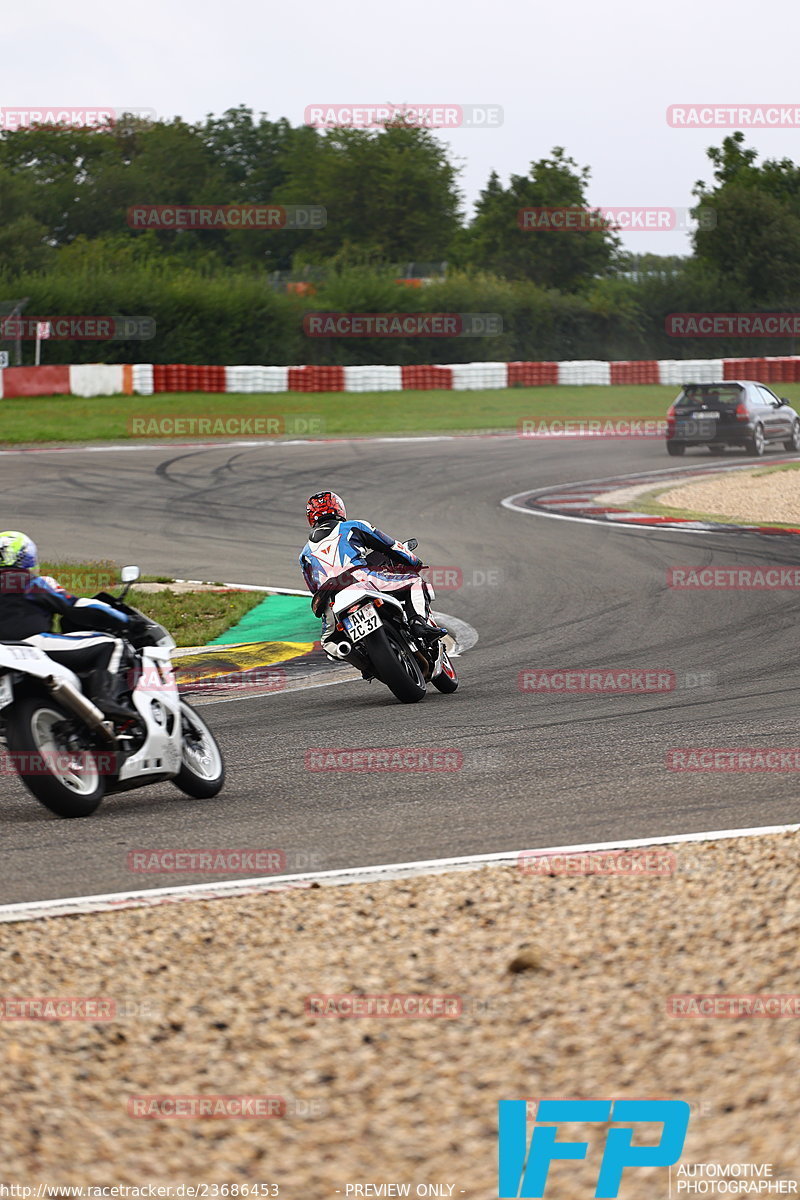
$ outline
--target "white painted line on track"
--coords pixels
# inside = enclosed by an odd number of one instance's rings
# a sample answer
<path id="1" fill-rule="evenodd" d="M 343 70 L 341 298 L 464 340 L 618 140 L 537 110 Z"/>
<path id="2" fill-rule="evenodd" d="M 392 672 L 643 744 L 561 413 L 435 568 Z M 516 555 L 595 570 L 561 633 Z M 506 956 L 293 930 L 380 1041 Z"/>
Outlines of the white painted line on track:
<path id="1" fill-rule="evenodd" d="M 793 824 L 662 836 L 567 846 L 539 847 L 486 854 L 350 868 L 327 871 L 196 884 L 41 901 L 25 902 L 0 906 L 0 924 L 48 917 L 83 914 L 258 894 L 319 886 L 338 886 L 356 883 L 373 883 L 463 870 L 467 871 L 493 865 L 513 865 L 522 854 L 546 856 L 608 851 L 684 843 L 698 843 L 799 832 L 800 825 Z"/>
<path id="2" fill-rule="evenodd" d="M 379 436 L 374 437 L 283 439 L 264 439 L 254 438 L 241 440 L 204 442 L 200 441 L 174 441 L 115 443 L 111 444 L 100 443 L 59 446 L 47 445 L 0 450 L 0 456 L 7 456 L 52 453 L 58 454 L 132 452 L 167 449 L 192 449 L 197 450 L 247 448 L 255 449 L 291 446 L 322 446 L 334 444 L 357 443 L 355 444 L 437 442 L 473 438 L 510 438 L 518 436 L 510 432 L 494 433 Z"/>
<path id="3" fill-rule="evenodd" d="M 685 524 L 656 524 L 652 525 L 627 523 L 623 521 L 604 520 L 594 517 L 582 517 L 531 508 L 519 502 L 525 499 L 578 488 L 618 481 L 634 481 L 655 476 L 679 476 L 702 472 L 703 474 L 732 472 L 766 466 L 798 461 L 797 456 L 790 457 L 780 456 L 766 463 L 761 459 L 749 461 L 745 464 L 680 467 L 675 467 L 602 478 L 583 480 L 517 493 L 501 500 L 501 506 L 510 510 L 533 516 L 589 524 L 619 531 L 651 534 L 655 532 L 717 536 L 720 530 L 713 528 L 693 528 Z M 753 526 L 751 532 L 758 532 L 758 527 Z M 742 527 L 746 533 L 751 527 Z"/>
<path id="4" fill-rule="evenodd" d="M 244 591 L 253 591 L 307 597 L 310 602 L 311 596 L 307 589 L 298 589 L 278 587 L 267 585 L 258 585 L 224 582 L 218 586 Z M 180 579 L 176 578 L 173 583 L 204 586 L 216 586 L 213 581 L 193 579 Z"/>
<path id="5" fill-rule="evenodd" d="M 566 514 L 550 512 L 540 509 L 533 509 L 514 502 L 532 493 L 519 493 L 518 495 L 501 500 L 501 506 L 506 508 L 532 516 L 582 523 L 613 530 L 643 534 L 651 534 L 655 532 L 670 533 L 703 534 L 707 535 L 717 531 L 711 530 L 672 526 L 635 524 L 616 521 L 601 521 L 595 518 L 571 516 Z"/>
<path id="6" fill-rule="evenodd" d="M 479 638 L 477 630 L 466 622 L 432 608 L 432 613 L 441 624 L 447 627 L 455 636 L 456 645 L 450 653 L 451 657 L 458 657 L 465 651 L 470 649 L 478 642 Z"/>

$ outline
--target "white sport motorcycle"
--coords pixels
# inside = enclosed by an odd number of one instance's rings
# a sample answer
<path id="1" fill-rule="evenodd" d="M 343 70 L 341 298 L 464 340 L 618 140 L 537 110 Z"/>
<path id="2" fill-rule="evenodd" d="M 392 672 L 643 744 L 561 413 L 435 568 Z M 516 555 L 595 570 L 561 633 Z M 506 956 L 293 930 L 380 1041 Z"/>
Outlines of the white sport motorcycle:
<path id="1" fill-rule="evenodd" d="M 331 604 L 333 628 L 321 641 L 322 648 L 331 659 L 344 661 L 361 671 L 365 679 L 378 678 L 402 703 L 415 703 L 426 697 L 428 681 L 442 693 L 454 693 L 458 687 L 458 677 L 442 641 L 437 641 L 433 646 L 416 635 L 409 621 L 402 594 L 380 591 L 359 580 L 357 569 L 329 579 L 312 599 L 312 611 L 320 617 L 325 606 Z M 417 547 L 418 541 L 412 537 L 404 544 L 410 552 Z M 429 599 L 435 598 L 430 584 L 426 584 Z"/>
<path id="2" fill-rule="evenodd" d="M 122 568 L 123 590 L 118 598 L 102 593 L 97 597 L 121 611 L 134 615 L 147 627 L 134 639 L 127 639 L 123 667 L 132 720 L 114 725 L 84 693 L 81 680 L 73 671 L 49 658 L 42 650 L 25 642 L 0 642 L 0 737 L 7 743 L 11 763 L 30 792 L 53 813 L 63 817 L 86 817 L 97 809 L 105 795 L 168 780 L 193 798 L 210 798 L 221 790 L 225 777 L 224 761 L 213 735 L 197 712 L 180 697 L 170 659 L 176 643 L 166 629 L 123 601 L 129 587 L 140 577 L 139 567 Z"/>

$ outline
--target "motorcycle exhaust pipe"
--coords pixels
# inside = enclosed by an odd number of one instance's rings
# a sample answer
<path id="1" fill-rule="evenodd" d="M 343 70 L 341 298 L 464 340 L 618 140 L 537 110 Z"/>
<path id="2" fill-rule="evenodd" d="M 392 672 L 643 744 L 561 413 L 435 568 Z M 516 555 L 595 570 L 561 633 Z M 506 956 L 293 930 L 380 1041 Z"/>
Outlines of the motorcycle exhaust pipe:
<path id="1" fill-rule="evenodd" d="M 335 659 L 342 659 L 346 658 L 350 655 L 352 648 L 349 642 L 342 641 L 338 643 L 332 642 L 328 642 L 324 644 L 323 649 L 328 656 Z"/>
<path id="2" fill-rule="evenodd" d="M 115 743 L 117 739 L 110 725 L 99 708 L 79 692 L 68 681 L 59 681 L 51 676 L 44 680 L 45 684 L 53 697 L 62 703 L 85 722 L 90 728 L 98 733 L 110 742 Z"/>

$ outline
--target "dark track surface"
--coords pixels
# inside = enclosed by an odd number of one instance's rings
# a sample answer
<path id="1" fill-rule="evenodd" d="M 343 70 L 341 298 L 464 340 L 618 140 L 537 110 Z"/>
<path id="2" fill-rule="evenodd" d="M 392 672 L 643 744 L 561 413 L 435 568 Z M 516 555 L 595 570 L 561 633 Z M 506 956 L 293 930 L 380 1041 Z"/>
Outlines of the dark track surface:
<path id="1" fill-rule="evenodd" d="M 70 822 L 53 818 L 8 774 L 0 779 L 3 862 L 1 903 L 195 882 L 196 876 L 131 874 L 126 852 L 140 848 L 279 847 L 289 854 L 288 869 L 326 869 L 504 850 L 793 822 L 800 818 L 800 779 L 793 773 L 674 773 L 663 764 L 670 746 L 798 746 L 796 650 L 800 595 L 794 592 L 674 591 L 666 585 L 670 565 L 797 562 L 800 548 L 756 535 L 698 537 L 679 533 L 627 532 L 524 515 L 500 507 L 501 499 L 529 488 L 670 466 L 661 443 L 528 441 L 508 438 L 203 448 L 159 446 L 141 450 L 46 452 L 3 456 L 0 477 L 4 527 L 22 528 L 37 538 L 44 558 L 112 558 L 181 576 L 300 587 L 296 556 L 305 536 L 304 504 L 307 494 L 328 486 L 343 494 L 351 511 L 400 536 L 417 536 L 427 563 L 460 568 L 466 586 L 439 593 L 437 607 L 474 625 L 481 639 L 460 661 L 461 690 L 450 698 L 433 691 L 420 706 L 400 706 L 383 687 L 356 682 L 204 707 L 229 761 L 228 787 L 215 801 L 189 802 L 168 784 L 108 798 L 94 818 Z M 549 696 L 518 691 L 519 670 L 534 667 L 639 666 L 717 674 L 714 685 L 649 696 Z M 458 747 L 464 768 L 451 773 L 338 774 L 305 770 L 306 749 L 328 747 Z M 473 572 L 500 571 L 501 582 L 468 584 Z M 701 467 L 708 457 L 690 453 L 682 465 Z"/>

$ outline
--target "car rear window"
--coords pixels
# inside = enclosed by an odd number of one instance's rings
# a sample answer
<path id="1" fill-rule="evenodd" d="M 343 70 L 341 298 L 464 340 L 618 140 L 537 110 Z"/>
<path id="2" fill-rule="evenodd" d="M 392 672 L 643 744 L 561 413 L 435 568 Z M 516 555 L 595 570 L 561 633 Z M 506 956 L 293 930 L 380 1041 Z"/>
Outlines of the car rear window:
<path id="1" fill-rule="evenodd" d="M 711 384 L 707 385 L 685 385 L 675 403 L 676 407 L 690 407 L 702 405 L 710 406 L 735 407 L 744 397 L 744 390 L 740 385 L 730 384 Z"/>

